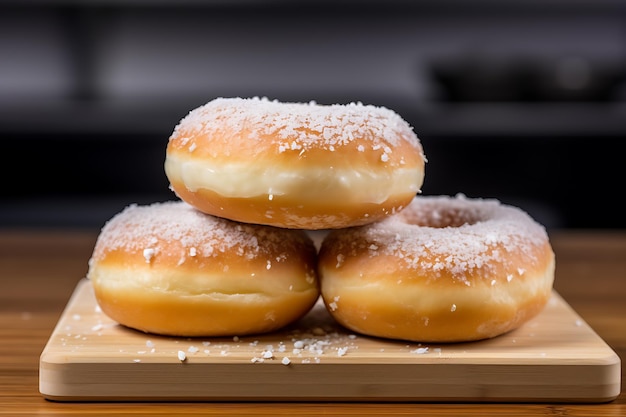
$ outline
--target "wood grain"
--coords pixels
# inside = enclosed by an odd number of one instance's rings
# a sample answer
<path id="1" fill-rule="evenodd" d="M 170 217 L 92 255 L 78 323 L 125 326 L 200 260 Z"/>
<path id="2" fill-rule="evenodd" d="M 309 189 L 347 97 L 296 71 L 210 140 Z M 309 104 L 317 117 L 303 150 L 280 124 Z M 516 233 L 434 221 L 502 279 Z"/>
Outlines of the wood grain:
<path id="1" fill-rule="evenodd" d="M 0 231 L 0 362 L 0 415 L 12 416 L 27 415 L 72 415 L 89 416 L 122 415 L 146 416 L 165 415 L 197 416 L 202 415 L 297 415 L 308 416 L 331 415 L 342 416 L 355 415 L 522 416 L 568 415 L 573 416 L 626 416 L 626 398 L 623 385 L 619 396 L 613 402 L 598 404 L 566 404 L 553 402 L 490 404 L 456 403 L 392 403 L 368 402 L 298 403 L 282 402 L 260 403 L 229 402 L 219 403 L 189 402 L 180 403 L 130 402 L 111 403 L 107 402 L 69 403 L 45 400 L 38 390 L 39 357 L 74 289 L 86 272 L 88 259 L 98 231 L 56 231 Z M 626 231 L 554 231 L 551 237 L 557 257 L 557 277 L 554 288 L 621 358 L 626 357 L 626 258 Z M 625 374 L 622 366 L 621 380 Z"/>
<path id="2" fill-rule="evenodd" d="M 90 281 L 81 280 L 41 356 L 40 369 L 40 390 L 46 398 L 62 401 L 98 400 L 103 401 L 139 400 L 214 401 L 470 401 L 474 402 L 515 401 L 603 402 L 613 400 L 620 392 L 620 359 L 566 303 L 558 294 L 554 293 L 544 311 L 520 329 L 493 339 L 471 343 L 449 344 L 420 344 L 366 337 L 350 333 L 334 323 L 321 302 L 308 315 L 286 330 L 262 335 L 232 338 L 185 338 L 159 337 L 131 330 L 118 325 L 98 310 Z"/>

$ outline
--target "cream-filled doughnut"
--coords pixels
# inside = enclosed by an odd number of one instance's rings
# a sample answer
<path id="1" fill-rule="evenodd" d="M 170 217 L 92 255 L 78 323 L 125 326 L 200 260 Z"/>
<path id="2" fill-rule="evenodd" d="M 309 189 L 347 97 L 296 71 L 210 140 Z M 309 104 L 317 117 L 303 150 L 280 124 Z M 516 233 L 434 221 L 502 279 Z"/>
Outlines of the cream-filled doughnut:
<path id="1" fill-rule="evenodd" d="M 257 225 L 242 224 L 202 213 L 182 201 L 173 201 L 142 206 L 130 205 L 107 222 L 98 236 L 89 265 L 87 276 L 93 285 L 96 299 L 103 312 L 118 323 L 144 332 L 176 336 L 230 336 L 269 332 L 288 325 L 307 313 L 319 297 L 319 287 L 316 272 L 316 247 L 305 232 Z"/>
<path id="2" fill-rule="evenodd" d="M 535 316 L 543 309 L 551 295 L 555 269 L 555 257 L 545 229 L 521 209 L 490 199 L 473 199 L 460 195 L 455 197 L 443 196 L 418 196 L 402 212 L 374 224 L 343 230 L 331 231 L 322 242 L 318 262 L 318 271 L 323 299 L 331 315 L 346 328 L 371 336 L 422 342 L 462 342 L 491 338 L 513 330 Z"/>
<path id="3" fill-rule="evenodd" d="M 288 103 L 259 98 L 217 98 L 193 110 L 178 123 L 168 141 L 164 166 L 171 188 L 178 197 L 204 212 L 237 221 L 300 229 L 332 229 L 367 224 L 383 218 L 403 208 L 420 192 L 424 177 L 425 159 L 420 141 L 407 122 L 396 113 L 386 108 L 356 103 L 344 105 L 321 105 L 314 103 Z"/>

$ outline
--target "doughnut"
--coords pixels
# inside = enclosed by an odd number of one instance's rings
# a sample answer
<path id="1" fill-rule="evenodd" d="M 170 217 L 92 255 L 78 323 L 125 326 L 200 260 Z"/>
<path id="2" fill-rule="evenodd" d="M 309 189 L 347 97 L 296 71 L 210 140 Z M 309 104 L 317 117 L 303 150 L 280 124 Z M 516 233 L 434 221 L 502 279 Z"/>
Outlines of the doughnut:
<path id="1" fill-rule="evenodd" d="M 241 224 L 202 213 L 182 201 L 168 201 L 144 205 L 131 204 L 106 222 L 97 238 L 86 276 L 92 284 L 97 302 L 103 312 L 121 325 L 147 333 L 174 336 L 234 336 L 270 332 L 292 323 L 308 312 L 319 298 L 319 285 L 316 273 L 316 246 L 304 231 L 274 228 L 269 226 Z"/>
<path id="2" fill-rule="evenodd" d="M 328 231 L 321 244 L 318 261 L 318 272 L 322 298 L 330 314 L 344 327 L 368 336 L 430 343 L 466 342 L 492 338 L 516 329 L 539 313 L 548 302 L 553 286 L 555 267 L 555 256 L 544 227 L 519 208 L 504 204 L 494 199 L 475 199 L 457 195 L 453 196 L 418 196 L 402 211 L 379 222 L 349 229 Z"/>
<path id="3" fill-rule="evenodd" d="M 420 192 L 424 177 L 425 159 L 420 141 L 407 122 L 396 113 L 386 108 L 358 103 L 323 105 L 314 102 L 304 103 L 282 102 L 257 97 L 253 98 L 217 98 L 189 112 L 176 126 L 167 143 L 164 169 L 172 191 L 181 199 L 203 212 L 236 221 L 286 228 L 317 230 L 343 228 L 371 223 L 401 210 Z"/>

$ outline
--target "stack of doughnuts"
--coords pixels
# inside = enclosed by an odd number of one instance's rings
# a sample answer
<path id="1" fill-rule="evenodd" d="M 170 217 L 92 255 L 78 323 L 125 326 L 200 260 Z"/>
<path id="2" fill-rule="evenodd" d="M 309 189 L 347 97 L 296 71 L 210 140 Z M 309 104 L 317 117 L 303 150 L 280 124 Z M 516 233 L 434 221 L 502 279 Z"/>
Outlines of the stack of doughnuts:
<path id="1" fill-rule="evenodd" d="M 442 196 L 420 196 L 426 160 L 420 141 L 408 123 L 390 109 L 357 103 L 328 105 L 272 101 L 264 98 L 217 98 L 189 112 L 176 126 L 167 144 L 164 169 L 177 201 L 128 206 L 105 224 L 96 242 L 87 273 L 102 311 L 123 325 L 146 332 L 180 336 L 231 336 L 272 332 L 293 323 L 307 313 L 320 298 L 333 318 L 347 329 L 369 336 L 424 342 L 459 342 L 491 338 L 515 329 L 539 313 L 550 298 L 554 276 L 554 256 L 545 229 L 521 209 L 492 200 Z M 324 231 L 324 239 L 316 246 L 309 231 Z"/>

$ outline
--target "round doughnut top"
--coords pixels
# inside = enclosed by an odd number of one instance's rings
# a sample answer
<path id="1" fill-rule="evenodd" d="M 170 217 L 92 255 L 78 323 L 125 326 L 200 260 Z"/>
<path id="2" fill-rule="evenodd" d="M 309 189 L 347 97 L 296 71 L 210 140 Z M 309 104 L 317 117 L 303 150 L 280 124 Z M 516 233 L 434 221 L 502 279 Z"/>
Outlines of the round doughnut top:
<path id="1" fill-rule="evenodd" d="M 277 152 L 296 151 L 303 153 L 313 148 L 331 151 L 337 148 L 358 141 L 367 140 L 375 150 L 382 149 L 381 161 L 385 162 L 394 147 L 398 145 L 400 140 L 408 140 L 415 149 L 423 155 L 421 144 L 410 125 L 395 112 L 386 108 L 358 103 L 322 105 L 312 101 L 307 103 L 285 102 L 256 97 L 250 98 L 224 98 L 220 97 L 190 111 L 175 128 L 169 140 L 185 138 L 191 140 L 196 136 L 212 136 L 226 139 L 242 135 L 252 142 L 272 138 Z M 362 152 L 366 149 L 358 149 Z"/>
<path id="2" fill-rule="evenodd" d="M 457 277 L 462 277 L 493 264 L 504 264 L 510 253 L 515 253 L 520 265 L 534 265 L 544 261 L 539 259 L 548 244 L 548 237 L 545 228 L 534 220 L 524 211 L 516 207 L 505 205 L 494 199 L 472 199 L 460 194 L 456 196 L 418 196 L 402 211 L 379 222 L 346 230 L 335 234 L 332 239 L 337 248 L 337 266 L 352 253 L 360 252 L 365 248 L 371 257 L 383 255 L 399 257 L 406 267 L 430 272 L 445 271 Z"/>
<path id="3" fill-rule="evenodd" d="M 93 258 L 102 258 L 106 252 L 119 250 L 129 252 L 143 251 L 146 261 L 159 250 L 167 250 L 167 245 L 158 245 L 159 242 L 177 242 L 183 247 L 189 249 L 189 256 L 214 257 L 234 250 L 239 256 L 249 259 L 266 256 L 271 253 L 282 253 L 289 243 L 309 245 L 307 235 L 296 230 L 277 229 L 269 226 L 242 224 L 202 213 L 183 201 L 169 201 L 142 206 L 135 204 L 130 205 L 110 219 L 103 227 L 94 250 Z"/>

